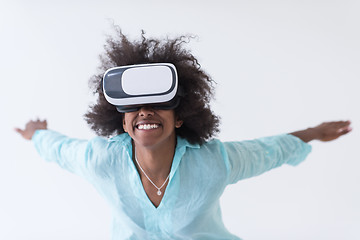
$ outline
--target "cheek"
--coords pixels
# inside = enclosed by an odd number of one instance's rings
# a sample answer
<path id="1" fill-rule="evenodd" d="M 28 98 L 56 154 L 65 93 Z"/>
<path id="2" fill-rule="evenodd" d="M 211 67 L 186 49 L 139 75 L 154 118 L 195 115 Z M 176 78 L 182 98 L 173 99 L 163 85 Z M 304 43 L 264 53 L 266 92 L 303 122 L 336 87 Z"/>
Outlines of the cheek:
<path id="1" fill-rule="evenodd" d="M 129 120 L 127 119 L 129 118 L 123 117 L 123 128 L 125 132 L 128 132 L 128 129 L 130 125 L 131 125 Z"/>
<path id="2" fill-rule="evenodd" d="M 129 124 L 124 123 L 123 126 L 125 132 L 131 132 L 132 131 L 132 127 L 131 124 L 127 123 Z"/>

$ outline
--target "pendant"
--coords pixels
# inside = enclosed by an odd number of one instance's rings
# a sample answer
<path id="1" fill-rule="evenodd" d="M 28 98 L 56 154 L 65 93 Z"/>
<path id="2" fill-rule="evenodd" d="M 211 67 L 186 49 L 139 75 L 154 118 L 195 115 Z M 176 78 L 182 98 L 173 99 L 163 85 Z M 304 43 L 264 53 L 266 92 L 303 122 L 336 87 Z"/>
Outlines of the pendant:
<path id="1" fill-rule="evenodd" d="M 158 194 L 160 196 L 162 193 L 159 189 L 157 192 L 157 196 Z"/>

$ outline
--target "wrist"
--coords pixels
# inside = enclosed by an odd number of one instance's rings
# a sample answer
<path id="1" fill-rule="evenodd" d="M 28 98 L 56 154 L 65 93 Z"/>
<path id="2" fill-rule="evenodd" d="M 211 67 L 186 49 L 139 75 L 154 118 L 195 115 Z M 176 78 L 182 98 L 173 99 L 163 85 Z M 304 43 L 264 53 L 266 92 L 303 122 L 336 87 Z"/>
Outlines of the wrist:
<path id="1" fill-rule="evenodd" d="M 299 138 L 306 143 L 316 139 L 319 139 L 319 132 L 314 128 L 307 128 L 307 129 L 291 133 L 290 134 Z"/>
<path id="2" fill-rule="evenodd" d="M 309 127 L 311 128 L 309 128 L 303 131 L 306 131 L 306 135 L 307 134 L 309 139 L 310 139 L 309 141 L 313 140 L 317 140 L 321 139 L 320 133 L 317 128 Z"/>

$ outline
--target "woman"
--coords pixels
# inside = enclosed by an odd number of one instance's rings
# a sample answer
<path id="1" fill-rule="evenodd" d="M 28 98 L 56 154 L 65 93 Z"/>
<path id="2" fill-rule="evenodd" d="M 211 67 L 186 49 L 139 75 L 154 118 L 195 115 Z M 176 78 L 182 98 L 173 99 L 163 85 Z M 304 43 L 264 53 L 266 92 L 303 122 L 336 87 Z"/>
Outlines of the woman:
<path id="1" fill-rule="evenodd" d="M 101 73 L 93 77 L 91 82 L 97 95 L 97 101 L 85 116 L 92 129 L 100 136 L 88 141 L 69 138 L 58 133 L 47 129 L 47 121 L 29 121 L 24 129 L 16 129 L 24 138 L 32 140 L 41 156 L 47 160 L 56 162 L 62 167 L 87 179 L 109 203 L 113 210 L 113 239 L 240 239 L 227 231 L 222 221 L 219 200 L 226 186 L 242 179 L 258 175 L 285 163 L 295 165 L 303 161 L 312 148 L 306 143 L 313 140 L 330 141 L 351 131 L 349 121 L 328 122 L 306 130 L 243 142 L 222 142 L 213 138 L 218 131 L 219 118 L 210 110 L 209 102 L 212 96 L 212 80 L 200 67 L 195 57 L 182 47 L 188 38 L 182 37 L 172 40 L 149 39 L 142 35 L 141 41 L 132 42 L 120 32 L 117 38 L 109 38 L 102 58 Z M 113 104 L 106 96 L 106 76 L 105 71 L 115 67 L 153 63 L 169 63 L 176 69 L 179 88 L 175 96 L 177 104 L 146 102 L 129 107 Z"/>

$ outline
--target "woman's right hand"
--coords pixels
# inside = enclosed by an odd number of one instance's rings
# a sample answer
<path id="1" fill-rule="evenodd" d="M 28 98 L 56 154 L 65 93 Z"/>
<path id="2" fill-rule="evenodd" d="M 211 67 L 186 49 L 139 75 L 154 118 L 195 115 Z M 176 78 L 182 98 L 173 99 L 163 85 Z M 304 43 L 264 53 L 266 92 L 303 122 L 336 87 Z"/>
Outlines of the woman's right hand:
<path id="1" fill-rule="evenodd" d="M 31 140 L 33 135 L 34 134 L 36 130 L 43 129 L 47 129 L 47 122 L 46 120 L 40 121 L 39 119 L 35 121 L 30 120 L 27 124 L 26 124 L 24 129 L 16 128 L 15 127 L 15 131 L 19 133 L 22 137 L 28 140 Z"/>

